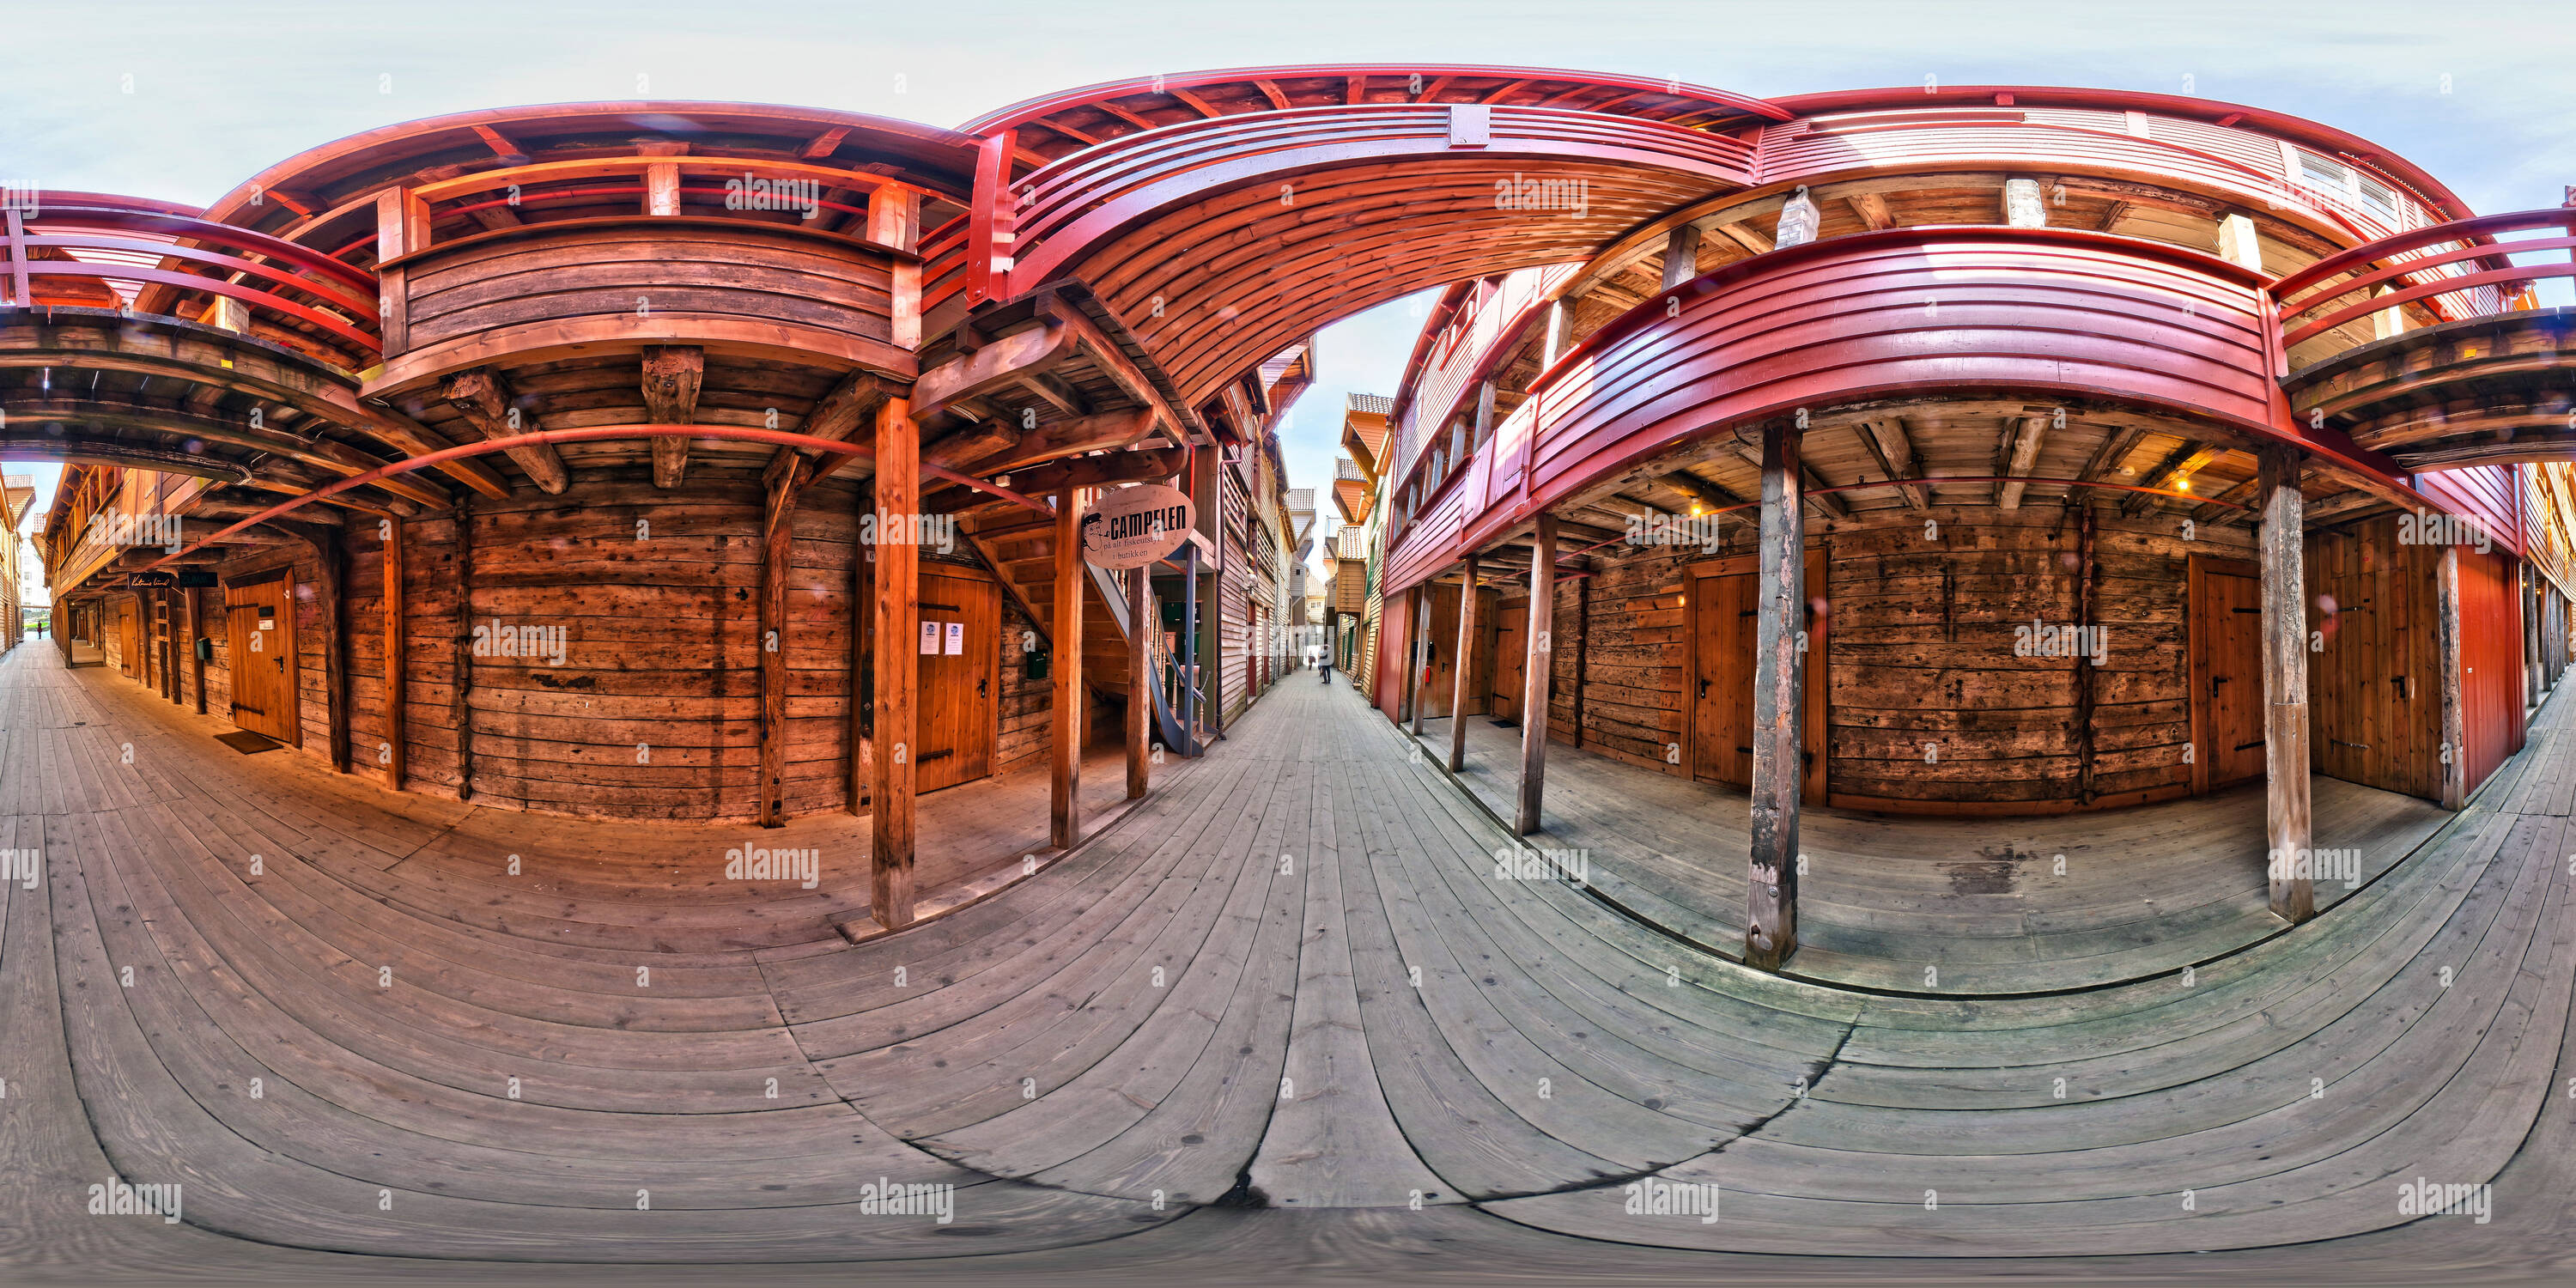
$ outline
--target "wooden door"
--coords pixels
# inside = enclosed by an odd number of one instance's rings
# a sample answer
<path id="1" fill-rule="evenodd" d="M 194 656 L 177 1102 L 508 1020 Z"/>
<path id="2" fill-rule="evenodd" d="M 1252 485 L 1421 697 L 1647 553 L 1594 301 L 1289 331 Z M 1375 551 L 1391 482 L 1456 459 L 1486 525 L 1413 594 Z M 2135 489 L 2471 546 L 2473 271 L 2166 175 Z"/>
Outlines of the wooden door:
<path id="1" fill-rule="evenodd" d="M 1689 712 L 1684 757 L 1695 779 L 1750 787 L 1754 714 L 1754 672 L 1759 615 L 1758 579 L 1752 555 L 1696 563 L 1687 570 L 1685 603 L 1690 667 L 1682 697 Z M 1827 615 L 1822 609 L 1827 595 L 1822 551 L 1810 549 L 1802 573 L 1807 608 L 1801 626 L 1809 638 L 1802 684 L 1800 799 L 1820 805 L 1827 801 L 1829 754 Z"/>
<path id="2" fill-rule="evenodd" d="M 1754 572 L 1700 577 L 1690 583 L 1694 687 L 1690 695 L 1691 768 L 1694 779 L 1751 786 L 1755 643 L 1758 611 Z"/>
<path id="3" fill-rule="evenodd" d="M 923 566 L 919 574 L 920 668 L 915 745 L 916 791 L 926 792 L 990 776 L 996 739 L 1000 619 L 998 587 L 984 576 Z"/>
<path id="4" fill-rule="evenodd" d="M 1494 659 L 1490 709 L 1495 721 L 1517 720 L 1525 694 L 1527 649 L 1526 630 L 1529 600 L 1503 600 L 1495 605 Z"/>
<path id="5" fill-rule="evenodd" d="M 2524 743 L 2523 631 L 2514 560 L 2501 550 L 2484 553 L 2465 548 L 2456 550 L 2462 655 L 2460 680 L 2465 787 L 2472 792 Z"/>
<path id="6" fill-rule="evenodd" d="M 2195 560 L 2192 626 L 2196 761 L 2207 773 L 2195 776 L 2205 791 L 2263 777 L 2266 771 L 2263 680 L 2261 666 L 2262 619 L 2259 568 L 2236 560 Z"/>
<path id="7" fill-rule="evenodd" d="M 299 665 L 290 580 L 279 578 L 225 588 L 229 635 L 229 659 L 231 671 L 231 720 L 237 727 L 300 746 L 297 688 Z"/>
<path id="8" fill-rule="evenodd" d="M 142 658 L 139 635 L 139 609 L 135 604 L 119 604 L 119 637 L 121 648 L 119 663 L 122 673 L 130 677 L 139 677 Z"/>
<path id="9" fill-rule="evenodd" d="M 1456 650 L 1460 604 L 1460 587 L 1434 584 L 1431 588 L 1431 606 L 1428 633 L 1428 661 L 1421 691 L 1422 713 L 1425 720 L 1449 717 L 1455 693 L 1457 659 Z"/>

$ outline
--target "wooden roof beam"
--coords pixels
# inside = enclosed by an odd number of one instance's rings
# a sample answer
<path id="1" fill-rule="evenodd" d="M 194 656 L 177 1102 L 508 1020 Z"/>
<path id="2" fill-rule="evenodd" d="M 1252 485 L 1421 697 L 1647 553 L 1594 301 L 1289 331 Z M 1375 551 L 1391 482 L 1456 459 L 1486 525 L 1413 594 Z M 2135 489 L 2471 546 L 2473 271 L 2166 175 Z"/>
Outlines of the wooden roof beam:
<path id="1" fill-rule="evenodd" d="M 1730 222 L 1716 225 L 1715 230 L 1754 254 L 1768 253 L 1776 248 L 1772 238 L 1742 222 Z"/>
<path id="2" fill-rule="evenodd" d="M 2155 468 L 2139 478 L 2139 487 L 2158 490 L 2171 490 L 2178 480 L 2184 480 L 2225 448 L 2219 445 L 2187 443 L 2180 446 Z M 2123 515 L 2141 515 L 2157 505 L 2161 499 L 2147 492 L 2131 493 L 2122 503 Z"/>
<path id="3" fill-rule="evenodd" d="M 1882 230 L 1894 227 L 1894 222 L 1883 195 L 1873 192 L 1852 192 L 1845 197 L 1845 201 L 1870 230 Z"/>
<path id="4" fill-rule="evenodd" d="M 2196 509 L 2190 516 L 2195 523 L 2208 523 L 2234 519 L 2255 522 L 2259 516 L 2251 510 L 2238 508 L 2258 491 L 2260 479 L 2259 472 L 2214 496 L 2211 502 Z"/>
<path id="5" fill-rule="evenodd" d="M 1168 96 L 1196 111 L 1204 118 L 1213 119 L 1226 115 L 1204 98 L 1183 87 L 1173 86 L 1166 90 Z"/>
<path id="6" fill-rule="evenodd" d="M 477 125 L 470 127 L 473 133 L 493 152 L 496 159 L 506 165 L 526 164 L 532 158 L 526 149 L 494 127 L 486 125 Z"/>
<path id="7" fill-rule="evenodd" d="M 1901 418 L 1889 417 L 1857 424 L 1854 428 L 1855 435 L 1889 480 L 1896 481 L 1914 478 L 1918 472 L 1910 438 Z M 1929 486 L 1896 488 L 1900 497 L 1911 509 L 1920 510 L 1927 507 L 1930 490 Z"/>
<path id="8" fill-rule="evenodd" d="M 2022 416 L 2012 428 L 2005 468 L 2000 473 L 2010 476 L 2028 476 L 2037 460 L 2049 420 L 2045 415 Z M 2017 509 L 2027 485 L 2017 480 L 1996 485 L 1995 501 L 1998 508 L 2008 510 Z"/>
<path id="9" fill-rule="evenodd" d="M 520 415 L 513 426 L 514 400 L 502 376 L 487 369 L 475 369 L 450 375 L 442 394 L 472 428 L 486 440 L 507 438 L 534 432 L 540 427 L 533 416 Z M 552 444 L 538 443 L 506 448 L 505 452 L 545 494 L 558 495 L 568 489 L 569 470 Z"/>
<path id="10" fill-rule="evenodd" d="M 1139 404 L 1153 410 L 1162 427 L 1176 443 L 1187 441 L 1187 420 L 1169 404 L 1151 378 L 1080 308 L 1056 297 L 1041 301 L 1040 313 L 1053 319 L 1104 374 Z"/>

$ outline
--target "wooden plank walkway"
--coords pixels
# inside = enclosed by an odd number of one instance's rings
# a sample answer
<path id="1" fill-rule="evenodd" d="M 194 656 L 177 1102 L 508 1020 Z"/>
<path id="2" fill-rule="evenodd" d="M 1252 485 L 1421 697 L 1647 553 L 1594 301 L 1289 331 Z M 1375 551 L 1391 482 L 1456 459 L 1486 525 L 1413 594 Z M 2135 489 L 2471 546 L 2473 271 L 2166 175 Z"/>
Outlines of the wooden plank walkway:
<path id="1" fill-rule="evenodd" d="M 2301 929 L 2176 976 L 2035 997 L 1888 996 L 1745 972 L 1560 881 L 1497 879 L 1494 857 L 1512 838 L 1344 685 L 1287 677 L 1205 759 L 1159 779 L 1155 796 L 1037 875 L 935 923 L 854 946 L 825 932 L 812 893 L 713 880 L 720 852 L 639 851 L 626 832 L 395 796 L 272 756 L 237 757 L 120 677 L 27 649 L 0 663 L 0 849 L 41 851 L 41 881 L 0 886 L 0 1265 L 147 1277 L 179 1270 L 323 1282 L 363 1262 L 371 1277 L 589 1282 L 582 1264 L 758 1263 L 762 1280 L 847 1282 L 847 1260 L 898 1262 L 930 1281 L 1087 1271 L 1515 1275 L 1951 1277 L 2004 1270 L 2061 1277 L 2314 1268 L 2320 1239 L 2363 1248 L 2381 1271 L 2439 1265 L 2453 1281 L 2565 1261 L 2575 1137 L 2566 1098 L 2576 935 L 2567 912 L 2576 739 L 2555 707 L 2495 784 L 2402 862 Z M 184 1182 L 184 1224 L 84 1215 L 87 1184 Z M 2494 1183 L 2493 1221 L 2401 1215 L 2397 1182 Z M 1720 1219 L 1629 1212 L 1629 1185 L 1713 1184 Z M 951 1185 L 952 1219 L 873 1211 L 871 1184 Z"/>
<path id="2" fill-rule="evenodd" d="M 1801 847 L 1811 865 L 1800 884 L 1800 948 L 1787 966 L 1792 977 L 1862 989 L 1964 996 L 2084 989 L 2167 974 L 2244 949 L 2289 928 L 2268 908 L 2263 791 L 2259 783 L 2200 798 L 2097 813 L 2017 819 L 1894 816 L 1812 807 L 1802 813 Z M 1585 855 L 1590 886 L 1602 897 L 1731 960 L 1741 952 L 1750 802 L 1743 789 L 1657 774 L 1586 750 L 1551 747 L 1541 828 L 1524 845 Z M 2317 776 L 2313 781 L 2316 849 L 2352 851 L 2358 881 L 2317 881 L 2317 906 L 2331 906 L 2395 867 L 2452 817 L 2430 802 Z M 1498 819 L 1514 816 L 1521 731 L 1471 714 L 1462 784 Z M 1424 722 L 1424 754 L 1443 760 L 1451 740 L 1449 720 Z"/>

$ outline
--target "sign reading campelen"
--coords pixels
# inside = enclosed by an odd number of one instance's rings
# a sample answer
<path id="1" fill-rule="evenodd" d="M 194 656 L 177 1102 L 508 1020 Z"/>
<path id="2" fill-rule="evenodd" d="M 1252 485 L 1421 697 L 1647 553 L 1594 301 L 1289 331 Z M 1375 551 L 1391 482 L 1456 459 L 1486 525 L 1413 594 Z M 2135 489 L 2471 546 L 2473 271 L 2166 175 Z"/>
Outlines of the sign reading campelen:
<path id="1" fill-rule="evenodd" d="M 1087 562 L 1109 570 L 1143 567 L 1169 555 L 1186 541 L 1195 521 L 1194 506 L 1186 493 L 1164 484 L 1140 484 L 1107 491 L 1087 509 L 1080 521 L 1082 555 Z"/>

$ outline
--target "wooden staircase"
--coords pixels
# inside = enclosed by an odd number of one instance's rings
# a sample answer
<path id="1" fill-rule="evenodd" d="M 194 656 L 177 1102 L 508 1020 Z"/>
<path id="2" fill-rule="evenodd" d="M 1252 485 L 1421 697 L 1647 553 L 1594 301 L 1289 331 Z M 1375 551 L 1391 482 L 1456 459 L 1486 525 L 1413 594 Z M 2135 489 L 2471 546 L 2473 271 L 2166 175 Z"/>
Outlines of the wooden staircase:
<path id="1" fill-rule="evenodd" d="M 1059 634 L 1054 623 L 1055 587 L 1054 520 L 1015 505 L 995 512 L 961 514 L 960 528 L 1002 581 L 1006 591 L 1037 626 L 1044 646 L 1051 648 Z M 1083 678 L 1095 692 L 1123 699 L 1130 689 L 1125 605 L 1103 594 L 1098 579 L 1087 577 L 1083 595 Z"/>

